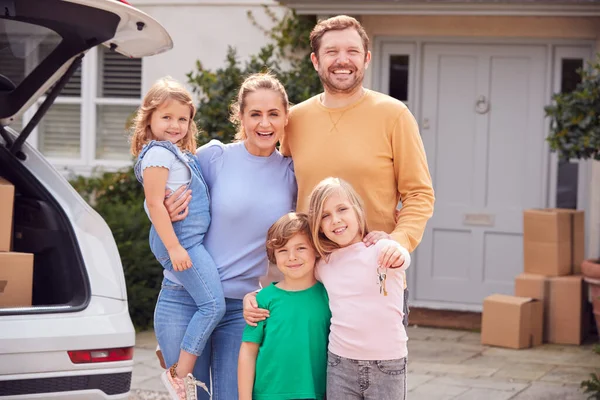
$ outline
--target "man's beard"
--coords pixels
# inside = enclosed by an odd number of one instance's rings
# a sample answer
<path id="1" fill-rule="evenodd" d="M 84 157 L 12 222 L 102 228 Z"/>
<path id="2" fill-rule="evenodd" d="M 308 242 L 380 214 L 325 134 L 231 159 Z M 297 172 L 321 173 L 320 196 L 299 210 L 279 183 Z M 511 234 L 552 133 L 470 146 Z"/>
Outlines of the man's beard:
<path id="1" fill-rule="evenodd" d="M 352 68 L 353 72 L 353 79 L 343 83 L 341 87 L 329 78 L 329 70 L 323 71 L 320 69 L 318 70 L 318 74 L 322 84 L 327 91 L 334 94 L 349 94 L 355 92 L 357 88 L 361 86 L 364 78 L 364 70 L 361 70 Z M 341 69 L 343 68 L 335 67 Z"/>

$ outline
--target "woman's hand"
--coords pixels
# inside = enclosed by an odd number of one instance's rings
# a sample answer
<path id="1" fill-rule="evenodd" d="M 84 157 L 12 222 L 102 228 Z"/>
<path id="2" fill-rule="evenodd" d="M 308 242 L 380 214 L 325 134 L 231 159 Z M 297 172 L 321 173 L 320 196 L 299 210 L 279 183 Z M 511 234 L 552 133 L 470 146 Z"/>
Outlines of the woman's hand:
<path id="1" fill-rule="evenodd" d="M 405 261 L 405 258 L 400 249 L 394 245 L 390 244 L 385 246 L 379 251 L 378 262 L 378 266 L 382 268 L 397 268 L 402 267 Z"/>
<path id="2" fill-rule="evenodd" d="M 368 247 L 375 244 L 378 241 L 382 239 L 392 239 L 391 235 L 387 234 L 386 232 L 380 231 L 370 231 L 363 239 L 363 241 L 366 245 Z"/>
<path id="3" fill-rule="evenodd" d="M 170 217 L 172 222 L 180 221 L 186 218 L 189 212 L 188 205 L 192 197 L 191 190 L 185 190 L 187 186 L 183 185 L 170 195 L 171 191 L 167 189 L 165 195 L 164 205 Z"/>
<path id="4" fill-rule="evenodd" d="M 253 326 L 257 326 L 257 322 L 262 321 L 269 317 L 269 310 L 259 308 L 256 299 L 256 292 L 252 292 L 245 295 L 243 301 L 243 315 L 244 319 L 248 325 Z"/>
<path id="5" fill-rule="evenodd" d="M 173 267 L 175 271 L 182 271 L 188 269 L 192 266 L 192 262 L 187 251 L 180 245 L 178 245 L 168 251 Z"/>

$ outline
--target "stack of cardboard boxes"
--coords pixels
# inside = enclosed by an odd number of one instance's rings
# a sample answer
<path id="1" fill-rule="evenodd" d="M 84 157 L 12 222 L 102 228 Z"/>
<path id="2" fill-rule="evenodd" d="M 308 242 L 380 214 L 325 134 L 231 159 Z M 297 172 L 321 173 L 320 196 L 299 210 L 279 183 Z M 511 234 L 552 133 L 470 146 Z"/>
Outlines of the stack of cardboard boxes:
<path id="1" fill-rule="evenodd" d="M 482 321 L 482 344 L 513 348 L 525 348 L 538 345 L 543 342 L 563 344 L 580 344 L 588 331 L 586 292 L 580 269 L 584 256 L 584 212 L 565 209 L 533 209 L 524 211 L 523 228 L 524 272 L 516 277 L 514 296 L 494 295 L 487 297 L 484 301 Z"/>
<path id="2" fill-rule="evenodd" d="M 32 305 L 33 256 L 33 254 L 25 253 L 12 252 L 11 248 L 13 221 L 13 213 L 15 194 L 14 186 L 4 178 L 0 177 L 0 308 L 15 307 L 26 307 Z"/>

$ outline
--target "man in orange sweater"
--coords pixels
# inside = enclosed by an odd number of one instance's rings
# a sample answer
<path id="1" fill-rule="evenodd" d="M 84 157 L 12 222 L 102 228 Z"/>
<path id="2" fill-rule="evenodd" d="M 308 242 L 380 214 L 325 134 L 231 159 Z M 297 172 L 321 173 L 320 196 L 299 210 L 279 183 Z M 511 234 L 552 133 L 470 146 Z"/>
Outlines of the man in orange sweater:
<path id="1" fill-rule="evenodd" d="M 421 240 L 427 221 L 433 214 L 434 194 L 425 153 L 415 118 L 403 103 L 391 97 L 363 87 L 364 73 L 371 59 L 368 36 L 357 20 L 347 16 L 337 16 L 318 22 L 310 36 L 312 50 L 311 59 L 324 87 L 324 92 L 292 107 L 281 149 L 282 154 L 292 156 L 298 184 L 297 212 L 307 212 L 309 195 L 317 183 L 330 176 L 343 178 L 355 188 L 365 203 L 369 229 L 385 232 L 412 253 Z M 400 200 L 402 205 L 396 219 L 396 208 Z M 379 239 L 375 234 L 367 237 L 367 241 Z"/>

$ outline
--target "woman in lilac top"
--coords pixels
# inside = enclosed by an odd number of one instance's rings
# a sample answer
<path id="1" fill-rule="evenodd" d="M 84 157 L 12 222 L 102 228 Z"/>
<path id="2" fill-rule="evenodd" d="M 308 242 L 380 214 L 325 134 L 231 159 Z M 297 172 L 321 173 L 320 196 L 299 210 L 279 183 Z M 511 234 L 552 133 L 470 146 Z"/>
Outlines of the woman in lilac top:
<path id="1" fill-rule="evenodd" d="M 237 101 L 232 107 L 231 120 L 239 127 L 235 143 L 225 144 L 214 140 L 198 149 L 197 156 L 210 193 L 210 210 L 212 221 L 204 240 L 204 245 L 217 265 L 226 301 L 226 313 L 213 332 L 202 354 L 198 359 L 193 374 L 199 381 L 210 382 L 211 376 L 213 400 L 234 400 L 238 398 L 237 385 L 237 361 L 245 322 L 242 313 L 242 298 L 247 293 L 259 289 L 259 278 L 267 274 L 268 265 L 265 247 L 265 239 L 268 228 L 282 215 L 295 209 L 297 188 L 291 159 L 283 156 L 275 149 L 287 123 L 289 103 L 285 90 L 279 81 L 269 74 L 255 74 L 246 79 L 239 91 Z M 172 364 L 177 357 L 186 326 L 197 306 L 174 276 L 166 271 L 155 311 L 154 326 L 160 348 L 167 365 Z M 181 188 L 164 202 L 173 220 L 181 220 L 187 216 L 186 206 L 190 196 L 181 196 Z M 198 399 L 209 399 L 206 393 L 198 391 Z"/>

